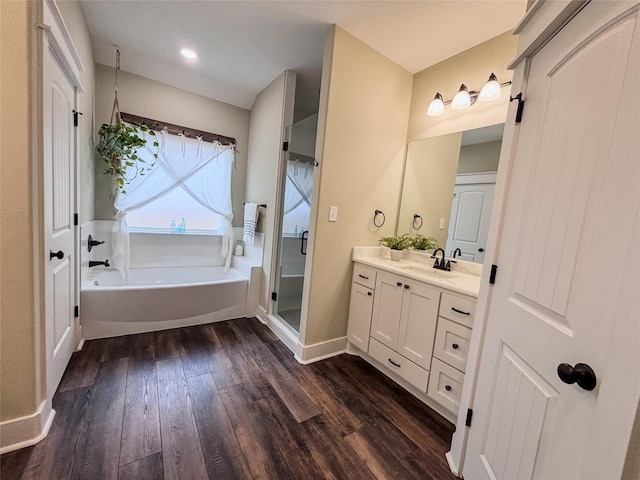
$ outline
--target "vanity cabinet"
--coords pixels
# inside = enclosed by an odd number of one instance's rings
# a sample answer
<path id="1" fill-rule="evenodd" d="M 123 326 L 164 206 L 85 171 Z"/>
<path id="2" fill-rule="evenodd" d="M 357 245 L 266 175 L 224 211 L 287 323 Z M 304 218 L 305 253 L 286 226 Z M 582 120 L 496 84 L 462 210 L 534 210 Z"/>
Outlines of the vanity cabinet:
<path id="1" fill-rule="evenodd" d="M 475 302 L 446 292 L 442 294 L 434 350 L 434 355 L 427 393 L 427 395 L 453 413 L 457 412 L 465 372 L 475 308 Z"/>
<path id="2" fill-rule="evenodd" d="M 377 272 L 374 270 L 355 263 L 353 271 L 349 306 L 348 329 L 348 341 L 364 352 L 368 352 L 369 348 L 370 331 L 372 314 L 374 301 L 374 290 Z"/>
<path id="3" fill-rule="evenodd" d="M 444 288 L 415 280 L 403 275 L 355 263 L 353 272 L 349 314 L 348 341 L 366 354 L 363 358 L 373 360 L 375 365 L 384 367 L 383 371 L 390 372 L 414 387 L 422 394 L 425 401 L 451 421 L 455 421 L 463 382 L 475 309 L 475 301 L 467 295 L 452 293 Z"/>
<path id="4" fill-rule="evenodd" d="M 384 272 L 378 272 L 376 282 L 373 309 L 371 336 L 393 350 L 426 370 L 430 370 L 437 321 L 440 296 L 440 291 L 424 284 L 395 275 Z"/>

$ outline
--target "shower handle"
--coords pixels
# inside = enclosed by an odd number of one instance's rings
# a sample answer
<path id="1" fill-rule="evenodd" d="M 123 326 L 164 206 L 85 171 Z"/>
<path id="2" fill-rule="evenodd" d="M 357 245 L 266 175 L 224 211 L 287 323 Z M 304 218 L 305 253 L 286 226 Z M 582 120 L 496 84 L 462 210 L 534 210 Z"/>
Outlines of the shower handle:
<path id="1" fill-rule="evenodd" d="M 301 253 L 302 255 L 306 255 L 306 244 L 308 237 L 309 230 L 304 230 L 300 238 L 301 238 L 300 254 Z"/>

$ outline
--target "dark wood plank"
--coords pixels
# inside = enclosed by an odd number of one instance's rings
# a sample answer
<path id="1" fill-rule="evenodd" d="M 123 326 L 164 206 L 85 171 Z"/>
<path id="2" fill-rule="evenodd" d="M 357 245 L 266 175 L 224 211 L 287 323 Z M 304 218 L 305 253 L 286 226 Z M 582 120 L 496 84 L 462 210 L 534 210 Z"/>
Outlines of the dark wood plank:
<path id="1" fill-rule="evenodd" d="M 323 415 L 319 415 L 298 425 L 304 430 L 310 452 L 314 460 L 319 466 L 321 474 L 318 478 L 370 480 L 372 475 L 365 465 L 355 453 L 347 441 L 324 419 Z"/>
<path id="2" fill-rule="evenodd" d="M 35 447 L 28 447 L 15 451 L 6 453 L 0 456 L 0 479 L 5 480 L 19 480 L 25 471 L 29 463 Z"/>
<path id="3" fill-rule="evenodd" d="M 190 393 L 195 421 L 197 426 L 203 451 L 206 452 L 205 461 L 210 478 L 221 479 L 238 479 L 251 477 L 249 469 L 224 406 L 211 375 L 207 375 L 191 378 L 187 380 Z"/>
<path id="4" fill-rule="evenodd" d="M 179 357 L 171 359 L 161 360 L 156 362 L 161 429 L 162 449 L 164 476 L 166 480 L 189 478 L 198 479 L 208 477 L 200 441 L 193 416 L 188 392 Z"/>
<path id="5" fill-rule="evenodd" d="M 315 402 L 311 399 L 307 393 L 286 371 L 273 355 L 262 343 L 261 345 L 251 345 L 246 350 L 249 354 L 257 369 L 261 371 L 277 394 L 293 415 L 297 422 L 301 422 L 321 413 L 321 410 Z"/>
<path id="6" fill-rule="evenodd" d="M 384 443 L 386 440 L 384 437 L 375 439 L 377 433 L 375 427 L 368 425 L 344 438 L 345 440 L 371 473 L 374 478 L 381 479 L 403 479 L 410 478 L 410 474 L 392 452 Z"/>
<path id="7" fill-rule="evenodd" d="M 289 468 L 273 441 L 262 417 L 248 394 L 240 384 L 223 389 L 219 392 L 240 446 L 247 461 L 252 476 L 256 479 L 292 479 L 296 478 Z"/>
<path id="8" fill-rule="evenodd" d="M 87 420 L 88 424 L 78 452 L 78 462 L 73 464 L 70 477 L 81 479 L 117 479 L 120 453 L 120 441 L 112 441 L 121 438 L 128 361 L 127 357 L 103 362 L 100 367 L 95 384 L 92 388 L 92 396 L 89 414 Z"/>
<path id="9" fill-rule="evenodd" d="M 161 441 L 157 381 L 155 363 L 155 349 L 153 335 L 140 335 L 135 338 L 130 350 L 128 375 L 127 376 L 122 437 L 121 444 L 120 465 L 124 465 L 160 452 L 162 448 Z"/>
<path id="10" fill-rule="evenodd" d="M 420 449 L 416 449 L 401 461 L 402 464 L 415 480 L 459 480 L 449 469 L 448 463 L 443 455 L 434 455 Z"/>
<path id="11" fill-rule="evenodd" d="M 178 330 L 176 329 L 169 330 L 166 330 L 154 332 L 155 350 L 155 356 L 156 360 L 165 360 L 175 358 L 180 358 L 180 352 Z"/>
<path id="12" fill-rule="evenodd" d="M 316 463 L 306 442 L 304 431 L 295 420 L 280 399 L 276 397 L 268 397 L 255 402 L 258 411 L 265 424 L 274 444 L 280 452 L 296 479 L 316 479 L 322 468 Z"/>
<path id="13" fill-rule="evenodd" d="M 119 480 L 164 480 L 162 455 L 161 453 L 157 453 L 120 467 L 119 472 Z"/>
<path id="14" fill-rule="evenodd" d="M 343 436 L 345 436 L 362 427 L 373 414 L 371 405 L 364 403 L 360 397 L 353 392 L 346 383 L 333 381 L 316 374 L 311 366 L 301 365 L 294 359 L 292 354 L 282 342 L 275 342 L 268 345 L 269 349 L 278 361 L 323 411 L 325 420 L 337 431 Z"/>
<path id="15" fill-rule="evenodd" d="M 200 326 L 182 328 L 179 331 L 179 345 L 183 371 L 186 378 L 189 378 L 210 373 L 208 365 L 208 353 L 212 347 L 208 343 L 204 328 Z"/>

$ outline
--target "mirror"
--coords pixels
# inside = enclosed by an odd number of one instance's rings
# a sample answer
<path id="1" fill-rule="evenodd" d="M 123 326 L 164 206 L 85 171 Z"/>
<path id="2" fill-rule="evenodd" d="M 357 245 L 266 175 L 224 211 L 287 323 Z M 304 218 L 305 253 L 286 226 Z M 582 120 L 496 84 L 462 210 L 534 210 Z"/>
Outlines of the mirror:
<path id="1" fill-rule="evenodd" d="M 447 256 L 452 256 L 455 249 L 460 248 L 459 258 L 479 263 L 483 263 L 497 168 L 498 164 L 504 123 L 476 129 L 413 141 L 408 145 L 400 210 L 396 235 L 407 233 L 434 237 Z"/>

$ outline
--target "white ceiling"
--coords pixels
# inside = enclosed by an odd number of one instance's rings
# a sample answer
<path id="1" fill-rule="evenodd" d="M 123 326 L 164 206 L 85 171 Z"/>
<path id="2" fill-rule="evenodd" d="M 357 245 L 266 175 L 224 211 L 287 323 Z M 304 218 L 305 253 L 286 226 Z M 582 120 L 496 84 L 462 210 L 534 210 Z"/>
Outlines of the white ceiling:
<path id="1" fill-rule="evenodd" d="M 194 1 L 82 0 L 81 4 L 90 30 L 96 63 L 115 65 L 115 44 L 121 49 L 121 69 L 208 97 L 245 108 L 250 109 L 258 93 L 287 68 L 298 73 L 298 106 L 312 114 L 318 101 L 324 40 L 331 25 L 336 24 L 412 73 L 419 71 L 513 28 L 525 12 L 526 0 L 496 0 L 348 1 L 344 0 L 322 1 L 311 0 L 291 1 Z M 179 48 L 192 47 L 199 55 L 199 61 L 190 62 L 179 55 Z"/>

